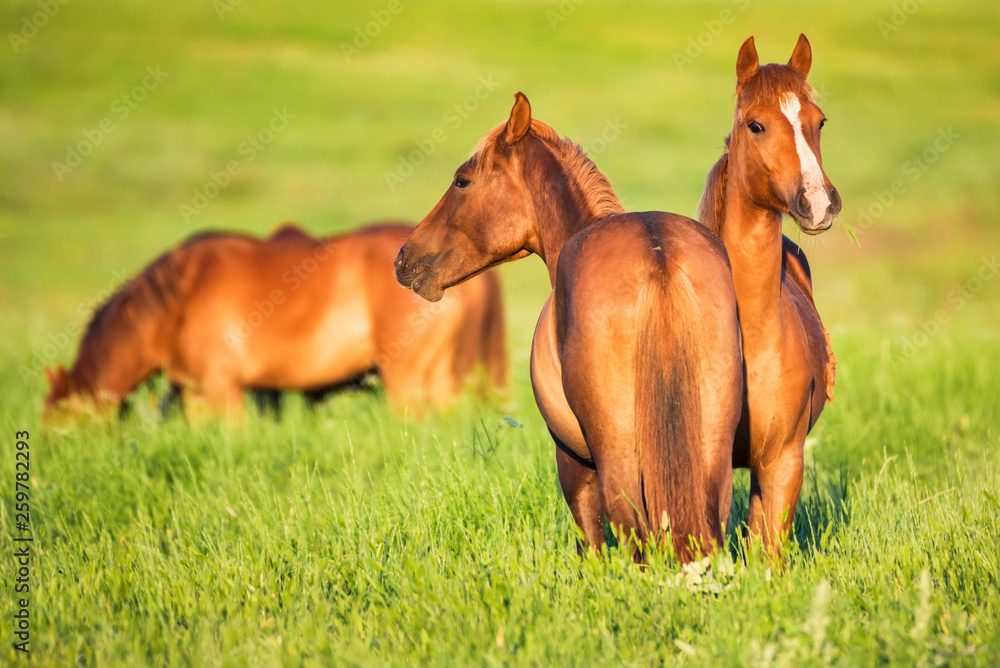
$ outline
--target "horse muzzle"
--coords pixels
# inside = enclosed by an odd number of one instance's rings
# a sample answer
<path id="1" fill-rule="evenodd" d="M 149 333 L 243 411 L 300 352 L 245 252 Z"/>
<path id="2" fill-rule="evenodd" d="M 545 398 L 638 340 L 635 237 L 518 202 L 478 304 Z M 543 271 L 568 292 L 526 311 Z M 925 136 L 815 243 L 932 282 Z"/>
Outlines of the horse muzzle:
<path id="1" fill-rule="evenodd" d="M 429 258 L 425 256 L 418 261 L 413 261 L 405 246 L 400 250 L 394 262 L 396 280 L 404 287 L 412 289 L 418 295 L 428 301 L 435 302 L 440 300 L 443 295 L 443 291 L 438 285 L 430 266 Z"/>
<path id="2" fill-rule="evenodd" d="M 817 235 L 830 229 L 836 216 L 840 213 L 842 206 L 841 198 L 836 187 L 824 188 L 827 202 L 818 202 L 823 207 L 822 216 L 817 219 L 814 210 L 817 204 L 816 197 L 810 197 L 810 193 L 805 188 L 801 188 L 789 207 L 789 213 L 796 221 L 802 231 L 810 235 Z"/>

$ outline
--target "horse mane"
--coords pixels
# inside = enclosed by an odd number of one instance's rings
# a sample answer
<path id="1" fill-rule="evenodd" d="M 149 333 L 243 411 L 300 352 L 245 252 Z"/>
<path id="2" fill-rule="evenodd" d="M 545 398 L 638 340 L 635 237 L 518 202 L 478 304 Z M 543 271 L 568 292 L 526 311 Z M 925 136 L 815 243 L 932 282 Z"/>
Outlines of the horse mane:
<path id="1" fill-rule="evenodd" d="M 724 217 L 725 194 L 728 177 L 729 159 L 729 143 L 730 137 L 727 136 L 725 142 L 725 150 L 723 154 L 711 169 L 706 179 L 706 186 L 698 208 L 698 221 L 718 236 L 721 236 Z"/>
<path id="2" fill-rule="evenodd" d="M 595 220 L 625 212 L 621 202 L 607 178 L 597 167 L 579 144 L 567 138 L 561 138 L 555 130 L 546 124 L 534 118 L 531 121 L 528 134 L 537 138 L 550 147 L 571 178 L 577 182 L 585 201 Z M 501 123 L 477 142 L 469 161 L 470 166 L 482 166 L 488 170 L 500 145 L 500 137 L 507 123 Z"/>
<path id="3" fill-rule="evenodd" d="M 159 318 L 172 313 L 181 295 L 184 279 L 175 254 L 197 241 L 230 235 L 216 232 L 207 232 L 190 237 L 179 247 L 161 255 L 136 276 L 127 282 L 95 311 L 86 328 L 72 372 L 74 384 L 92 390 L 97 390 L 96 383 L 99 369 L 110 359 L 122 341 L 113 334 L 131 331 L 139 319 L 154 317 Z"/>
<path id="4" fill-rule="evenodd" d="M 743 84 L 737 86 L 737 97 L 735 123 L 740 124 L 746 123 L 748 110 L 781 98 L 784 94 L 793 93 L 805 96 L 809 101 L 814 101 L 814 92 L 801 73 L 788 65 L 772 64 L 762 65 L 756 74 Z M 698 218 L 701 223 L 720 237 L 724 220 L 725 195 L 729 174 L 729 162 L 730 136 L 726 136 L 724 153 L 710 170 L 706 179 L 706 186 L 698 208 Z"/>

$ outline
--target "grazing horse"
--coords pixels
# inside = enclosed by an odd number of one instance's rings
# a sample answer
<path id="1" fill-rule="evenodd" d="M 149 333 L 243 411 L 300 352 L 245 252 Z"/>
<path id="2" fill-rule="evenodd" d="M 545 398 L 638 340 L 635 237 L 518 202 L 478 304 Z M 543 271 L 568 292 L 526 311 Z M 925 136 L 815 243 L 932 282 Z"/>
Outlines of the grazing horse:
<path id="1" fill-rule="evenodd" d="M 51 390 L 45 401 L 46 412 L 86 400 L 107 408 L 118 407 L 135 388 L 155 371 L 164 371 L 172 386 L 183 392 L 187 409 L 203 407 L 213 412 L 242 412 L 244 389 L 284 389 L 308 391 L 344 383 L 373 370 L 380 375 L 391 402 L 417 409 L 441 404 L 464 389 L 479 365 L 485 366 L 488 385 L 499 390 L 506 384 L 505 334 L 499 281 L 495 275 L 482 276 L 442 305 L 428 305 L 394 281 L 393 258 L 414 227 L 403 224 L 382 224 L 323 239 L 314 238 L 292 224 L 281 227 L 268 239 L 228 233 L 204 233 L 191 238 L 154 261 L 99 308 L 88 325 L 72 369 L 46 370 Z"/>
<path id="2" fill-rule="evenodd" d="M 398 280 L 431 302 L 442 298 L 444 291 L 493 266 L 535 253 L 546 263 L 553 290 L 538 320 L 532 346 L 531 375 L 536 401 L 554 439 L 560 486 L 588 547 L 596 551 L 604 542 L 604 517 L 629 540 L 642 545 L 670 537 L 676 554 L 685 561 L 722 543 L 732 492 L 732 443 L 744 396 L 735 296 L 725 250 L 717 238 L 692 219 L 661 212 L 625 213 L 612 187 L 576 143 L 561 139 L 548 125 L 532 119 L 528 98 L 518 92 L 509 119 L 482 138 L 473 156 L 458 168 L 450 187 L 399 252 L 396 262 Z M 642 560 L 643 549 L 633 545 L 633 558 Z"/>
<path id="3" fill-rule="evenodd" d="M 762 536 L 770 554 L 778 554 L 792 524 L 803 478 L 803 448 L 806 435 L 816 422 L 827 400 L 831 400 L 836 360 L 814 303 L 810 270 L 803 252 L 781 232 L 782 214 L 790 215 L 805 234 L 816 235 L 830 228 L 841 207 L 841 198 L 823 171 L 820 153 L 820 130 L 825 120 L 806 81 L 813 57 L 807 38 L 801 34 L 787 65 L 760 65 L 752 36 L 742 46 L 737 57 L 737 96 L 735 120 L 724 154 L 710 172 L 699 210 L 700 221 L 722 238 L 729 255 L 738 304 L 746 373 L 746 403 L 734 446 L 734 466 L 752 469 L 748 527 L 751 535 Z"/>

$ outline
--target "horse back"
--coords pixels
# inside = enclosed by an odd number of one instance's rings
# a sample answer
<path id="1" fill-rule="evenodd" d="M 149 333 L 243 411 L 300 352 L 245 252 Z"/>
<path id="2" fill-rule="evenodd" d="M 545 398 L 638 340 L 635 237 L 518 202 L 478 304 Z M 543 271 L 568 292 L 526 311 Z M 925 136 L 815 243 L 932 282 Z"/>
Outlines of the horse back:
<path id="1" fill-rule="evenodd" d="M 702 225 L 687 217 L 661 212 L 640 212 L 610 216 L 580 231 L 565 244 L 560 256 L 557 281 L 564 289 L 575 290 L 580 281 L 594 282 L 585 290 L 623 295 L 608 302 L 605 307 L 613 308 L 622 303 L 634 306 L 627 296 L 630 291 L 634 292 L 642 282 L 666 269 L 668 276 L 676 276 L 695 283 L 697 298 L 735 312 L 735 299 L 728 256 L 722 242 Z"/>
<path id="2" fill-rule="evenodd" d="M 291 222 L 285 222 L 280 225 L 267 237 L 267 241 L 272 242 L 290 242 L 317 241 L 311 235 L 299 226 Z"/>

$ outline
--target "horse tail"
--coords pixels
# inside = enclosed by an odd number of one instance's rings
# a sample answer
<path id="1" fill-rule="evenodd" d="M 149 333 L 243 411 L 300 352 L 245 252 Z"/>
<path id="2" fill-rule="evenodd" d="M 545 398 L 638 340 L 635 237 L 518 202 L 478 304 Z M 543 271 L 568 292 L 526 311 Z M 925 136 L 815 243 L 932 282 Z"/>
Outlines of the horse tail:
<path id="1" fill-rule="evenodd" d="M 684 277 L 672 278 L 661 274 L 647 281 L 641 288 L 637 304 L 638 322 L 634 361 L 635 395 L 635 432 L 647 533 L 659 537 L 670 531 L 675 552 L 683 562 L 692 560 L 697 550 L 692 548 L 689 536 L 703 542 L 698 547 L 705 551 L 713 549 L 709 542 L 714 536 L 707 513 L 708 506 L 702 472 L 703 467 L 700 444 L 701 403 L 697 380 L 701 377 L 695 335 L 684 325 L 698 310 L 690 285 Z"/>
<path id="2" fill-rule="evenodd" d="M 506 389 L 508 376 L 504 311 L 500 280 L 494 271 L 486 274 L 486 294 L 482 325 L 481 362 L 485 368 L 490 392 L 501 392 Z"/>

